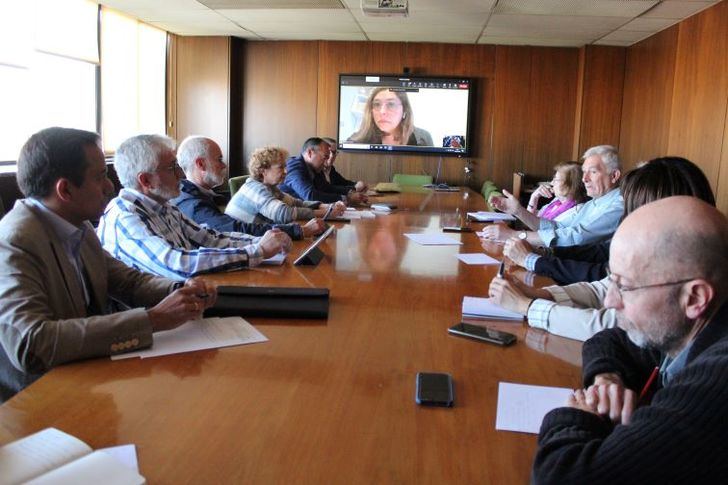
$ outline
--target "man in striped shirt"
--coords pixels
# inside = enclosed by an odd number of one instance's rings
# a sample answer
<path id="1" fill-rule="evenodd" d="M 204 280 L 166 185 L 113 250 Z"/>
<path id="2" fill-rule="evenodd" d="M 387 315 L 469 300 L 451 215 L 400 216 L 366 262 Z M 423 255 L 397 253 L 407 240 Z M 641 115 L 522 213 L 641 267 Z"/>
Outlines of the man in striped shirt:
<path id="1" fill-rule="evenodd" d="M 115 167 L 123 188 L 107 207 L 96 231 L 105 249 L 118 259 L 140 270 L 179 280 L 204 273 L 235 270 L 258 265 L 261 261 L 278 253 L 290 251 L 291 238 L 279 229 L 268 230 L 261 238 L 235 232 L 220 232 L 202 227 L 182 214 L 180 210 L 167 201 L 179 195 L 179 183 L 183 174 L 176 160 L 175 141 L 162 135 L 139 135 L 124 141 L 115 153 Z"/>

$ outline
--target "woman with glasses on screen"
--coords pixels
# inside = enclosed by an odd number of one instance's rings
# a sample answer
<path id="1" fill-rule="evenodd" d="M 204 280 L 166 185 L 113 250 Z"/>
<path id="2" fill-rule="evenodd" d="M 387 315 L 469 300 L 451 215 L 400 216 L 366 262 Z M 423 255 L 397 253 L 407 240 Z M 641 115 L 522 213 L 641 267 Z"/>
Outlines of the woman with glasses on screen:
<path id="1" fill-rule="evenodd" d="M 393 145 L 404 145 L 433 146 L 432 137 L 428 131 L 414 126 L 414 118 L 411 106 L 406 92 L 402 91 L 395 91 L 385 87 L 373 89 L 368 98 L 364 108 L 362 121 L 358 131 L 353 134 L 347 141 L 354 143 L 359 143 Z"/>

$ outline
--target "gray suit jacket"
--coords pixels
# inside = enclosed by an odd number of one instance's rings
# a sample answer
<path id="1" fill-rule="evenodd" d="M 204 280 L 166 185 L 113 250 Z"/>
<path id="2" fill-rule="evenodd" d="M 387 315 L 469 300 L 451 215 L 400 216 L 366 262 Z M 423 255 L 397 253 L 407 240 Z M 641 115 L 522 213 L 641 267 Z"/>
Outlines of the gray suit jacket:
<path id="1" fill-rule="evenodd" d="M 52 230 L 45 226 L 35 207 L 21 200 L 0 222 L 0 402 L 8 398 L 54 366 L 70 361 L 119 353 L 150 346 L 152 342 L 152 329 L 145 307 L 154 306 L 172 290 L 175 281 L 142 273 L 119 262 L 103 250 L 93 228 L 89 227 L 81 244 L 80 255 L 88 280 L 92 312 L 87 309 L 82 287 L 60 241 Z M 136 309 L 106 315 L 110 298 Z"/>

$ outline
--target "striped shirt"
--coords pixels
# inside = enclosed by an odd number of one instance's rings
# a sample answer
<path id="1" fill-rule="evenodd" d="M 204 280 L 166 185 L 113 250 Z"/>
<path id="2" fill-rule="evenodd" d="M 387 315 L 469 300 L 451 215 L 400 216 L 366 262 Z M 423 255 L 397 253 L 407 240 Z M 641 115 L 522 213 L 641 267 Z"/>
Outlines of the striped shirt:
<path id="1" fill-rule="evenodd" d="M 242 221 L 252 223 L 289 223 L 298 219 L 309 219 L 313 217 L 313 210 L 319 206 L 321 202 L 309 201 L 304 201 L 282 192 L 276 187 L 267 185 L 249 177 L 245 183 L 234 195 L 225 210 L 226 214 Z"/>
<path id="2" fill-rule="evenodd" d="M 201 227 L 187 217 L 176 207 L 168 203 L 162 204 L 132 189 L 122 189 L 117 197 L 109 203 L 96 231 L 104 248 L 116 258 L 139 270 L 174 279 L 181 280 L 203 273 L 237 270 L 258 265 L 264 257 L 258 244 L 259 238 L 236 232 L 224 233 Z"/>

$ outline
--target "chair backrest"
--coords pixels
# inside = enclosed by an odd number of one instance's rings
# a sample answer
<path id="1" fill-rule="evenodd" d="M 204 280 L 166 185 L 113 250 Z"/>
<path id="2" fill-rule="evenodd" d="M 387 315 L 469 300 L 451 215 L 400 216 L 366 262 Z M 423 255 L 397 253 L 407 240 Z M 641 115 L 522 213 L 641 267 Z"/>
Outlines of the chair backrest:
<path id="1" fill-rule="evenodd" d="M 494 182 L 488 180 L 483 183 L 483 184 L 481 188 L 481 193 L 487 201 L 487 197 L 488 193 L 494 190 L 497 190 L 497 187 Z"/>
<path id="2" fill-rule="evenodd" d="M 404 186 L 421 186 L 433 183 L 433 177 L 428 175 L 399 174 L 394 174 L 392 182 Z"/>
<path id="3" fill-rule="evenodd" d="M 231 197 L 240 189 L 247 179 L 248 179 L 249 175 L 243 175 L 241 176 L 231 177 L 228 182 L 229 183 L 230 195 Z"/>
<path id="4" fill-rule="evenodd" d="M 513 178 L 512 195 L 518 200 L 520 200 L 521 190 L 522 190 L 523 180 L 525 176 L 523 172 L 513 172 Z"/>

